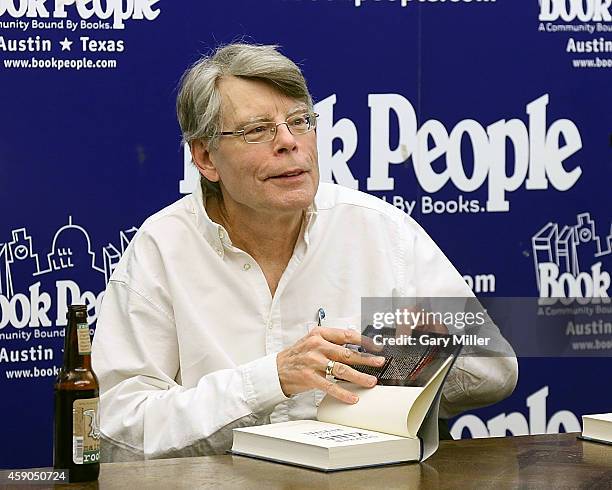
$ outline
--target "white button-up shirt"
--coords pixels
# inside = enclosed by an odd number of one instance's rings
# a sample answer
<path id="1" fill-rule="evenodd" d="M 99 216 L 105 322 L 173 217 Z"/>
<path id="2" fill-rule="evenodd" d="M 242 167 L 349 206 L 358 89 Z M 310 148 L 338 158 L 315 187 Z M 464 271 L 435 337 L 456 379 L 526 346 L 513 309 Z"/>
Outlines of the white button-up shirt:
<path id="1" fill-rule="evenodd" d="M 100 381 L 103 455 L 107 460 L 221 453 L 231 446 L 233 427 L 314 417 L 318 393 L 308 392 L 287 398 L 280 388 L 275 355 L 304 336 L 315 323 L 318 309 L 325 309 L 325 326 L 343 328 L 360 324 L 361 297 L 464 297 L 472 295 L 466 283 L 433 241 L 411 217 L 377 198 L 335 185 L 321 183 L 313 207 L 309 209 L 295 249 L 273 297 L 260 267 L 251 256 L 233 245 L 225 229 L 208 218 L 200 189 L 148 218 L 133 239 L 112 276 L 104 297 L 93 346 L 93 367 Z M 499 338 L 496 344 L 506 357 L 459 357 L 443 388 L 442 414 L 448 416 L 471 407 L 491 403 L 511 394 L 517 379 L 517 364 L 513 352 L 494 325 L 489 325 L 487 335 Z"/>

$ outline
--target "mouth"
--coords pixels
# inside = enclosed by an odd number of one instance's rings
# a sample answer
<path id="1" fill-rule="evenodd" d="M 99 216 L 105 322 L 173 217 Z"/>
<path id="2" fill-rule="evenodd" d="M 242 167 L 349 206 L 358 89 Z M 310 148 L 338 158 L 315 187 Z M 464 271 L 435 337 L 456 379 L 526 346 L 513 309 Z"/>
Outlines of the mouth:
<path id="1" fill-rule="evenodd" d="M 269 177 L 265 180 L 296 180 L 306 174 L 306 171 L 299 169 L 291 169 L 283 173 Z"/>

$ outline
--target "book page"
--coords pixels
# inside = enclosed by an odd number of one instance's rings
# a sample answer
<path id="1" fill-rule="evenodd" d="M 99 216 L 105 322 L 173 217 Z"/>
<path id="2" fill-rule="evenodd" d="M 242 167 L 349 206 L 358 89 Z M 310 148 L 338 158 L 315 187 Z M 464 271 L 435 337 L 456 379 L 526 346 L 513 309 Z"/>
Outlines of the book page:
<path id="1" fill-rule="evenodd" d="M 353 405 L 346 404 L 327 395 L 323 400 L 317 411 L 317 419 L 321 421 L 361 428 L 406 437 L 415 438 L 419 428 L 452 362 L 449 356 L 425 388 L 405 386 L 389 386 L 377 385 L 372 388 L 363 388 L 348 382 L 340 381 L 342 387 L 357 394 L 359 398 L 359 402 Z"/>
<path id="2" fill-rule="evenodd" d="M 397 440 L 401 438 L 392 435 L 339 425 L 311 420 L 301 420 L 282 423 L 234 429 L 237 432 L 246 432 L 268 437 L 281 439 L 309 445 L 314 445 L 329 448 L 335 447 L 350 446 L 357 444 Z"/>
<path id="3" fill-rule="evenodd" d="M 583 415 L 583 418 L 587 418 L 605 421 L 610 422 L 612 422 L 612 413 L 605 413 L 601 414 Z"/>
<path id="4" fill-rule="evenodd" d="M 320 404 L 317 413 L 317 419 L 321 421 L 366 429 L 404 437 L 416 437 L 416 434 L 410 434 L 408 430 L 407 418 L 410 407 L 415 403 L 424 388 L 376 385 L 372 388 L 363 388 L 348 382 L 340 381 L 342 387 L 355 393 L 360 397 L 358 403 L 351 405 L 339 401 L 327 395 Z"/>

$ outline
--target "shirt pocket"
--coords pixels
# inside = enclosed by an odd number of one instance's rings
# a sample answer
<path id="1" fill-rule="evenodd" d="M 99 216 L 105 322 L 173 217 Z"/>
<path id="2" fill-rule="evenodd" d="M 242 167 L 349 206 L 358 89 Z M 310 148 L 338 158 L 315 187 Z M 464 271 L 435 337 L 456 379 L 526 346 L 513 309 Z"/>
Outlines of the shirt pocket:
<path id="1" fill-rule="evenodd" d="M 326 317 L 321 321 L 321 326 L 330 328 L 347 329 L 361 332 L 360 321 L 360 315 L 352 315 L 354 316 L 336 317 Z M 310 321 L 306 323 L 307 332 L 309 333 L 312 329 L 318 325 L 318 322 L 314 321 Z"/>

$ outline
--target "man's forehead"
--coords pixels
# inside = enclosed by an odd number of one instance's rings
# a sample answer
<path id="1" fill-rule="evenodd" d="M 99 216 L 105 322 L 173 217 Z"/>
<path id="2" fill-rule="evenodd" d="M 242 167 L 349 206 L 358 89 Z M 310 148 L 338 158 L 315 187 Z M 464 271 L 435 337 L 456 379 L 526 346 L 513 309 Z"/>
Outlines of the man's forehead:
<path id="1" fill-rule="evenodd" d="M 284 94 L 270 84 L 260 80 L 247 79 L 231 76 L 222 78 L 219 82 L 218 87 L 221 95 L 222 117 L 226 122 L 246 122 L 250 119 L 273 118 L 278 114 L 285 115 L 307 107 L 305 102 L 290 97 Z"/>

